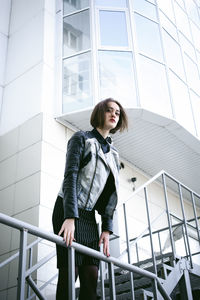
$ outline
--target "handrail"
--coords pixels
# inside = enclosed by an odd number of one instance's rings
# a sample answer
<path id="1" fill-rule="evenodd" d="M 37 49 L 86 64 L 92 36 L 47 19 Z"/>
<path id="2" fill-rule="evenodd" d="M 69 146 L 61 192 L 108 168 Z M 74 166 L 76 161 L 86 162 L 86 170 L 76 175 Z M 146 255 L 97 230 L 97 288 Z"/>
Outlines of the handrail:
<path id="1" fill-rule="evenodd" d="M 72 241 L 72 246 L 67 249 L 74 249 L 77 251 L 96 258 L 102 261 L 109 263 L 109 266 L 113 264 L 117 266 L 127 270 L 131 272 L 134 272 L 141 275 L 149 278 L 157 282 L 158 288 L 164 299 L 169 300 L 171 299 L 163 287 L 159 278 L 155 274 L 148 271 L 142 269 L 136 266 L 126 263 L 120 262 L 117 258 L 104 256 L 103 254 L 97 251 Z M 0 213 L 0 223 L 13 227 L 21 231 L 34 235 L 55 243 L 60 246 L 67 247 L 62 237 L 46 231 L 37 227 L 22 221 L 15 219 L 4 214 Z"/>
<path id="2" fill-rule="evenodd" d="M 117 209 L 122 206 L 123 206 L 123 204 L 129 201 L 134 196 L 139 192 L 152 183 L 156 180 L 162 175 L 164 174 L 165 175 L 169 178 L 176 182 L 177 184 L 180 183 L 182 187 L 183 187 L 188 190 L 188 191 L 193 193 L 194 195 L 200 199 L 200 195 L 195 192 L 191 189 L 179 181 L 171 175 L 165 171 L 163 170 L 162 170 L 159 172 L 146 182 L 135 190 L 125 201 L 117 206 Z"/>
<path id="3" fill-rule="evenodd" d="M 179 196 L 181 203 L 181 207 L 183 215 L 183 223 L 185 228 L 186 234 L 186 239 L 187 243 L 185 244 L 188 251 L 190 252 L 190 247 L 189 242 L 187 228 L 188 222 L 185 215 L 184 210 L 182 192 L 182 188 L 186 189 L 191 195 L 191 198 L 195 217 L 196 227 L 197 232 L 200 243 L 200 232 L 198 226 L 197 219 L 196 208 L 194 200 L 195 195 L 200 201 L 200 195 L 195 192 L 184 184 L 179 181 L 171 175 L 162 169 L 160 172 L 159 172 L 145 183 L 138 188 L 123 202 L 117 206 L 118 210 L 123 204 L 125 213 L 125 206 L 129 200 L 130 200 L 141 191 L 143 190 L 144 192 L 145 201 L 147 213 L 148 225 L 146 229 L 136 238 L 136 243 L 145 236 L 147 230 L 151 231 L 149 232 L 150 236 L 152 234 L 151 229 L 152 222 L 150 222 L 149 214 L 148 209 L 148 202 L 147 187 L 154 182 L 161 176 L 161 178 L 164 194 L 166 208 L 165 210 L 167 215 L 168 223 L 168 227 L 170 234 L 170 238 L 172 250 L 174 257 L 175 262 L 175 253 L 174 242 L 172 234 L 172 225 L 170 219 L 170 215 L 168 203 L 168 200 L 165 177 L 167 177 L 178 185 L 179 192 Z M 128 257 L 130 257 L 130 245 L 131 240 L 126 232 L 126 237 L 127 249 L 123 251 L 122 256 L 126 252 L 128 252 Z M 152 238 L 150 238 L 151 245 L 152 257 L 155 260 L 153 247 Z M 190 262 L 192 267 L 192 257 L 190 253 Z M 127 225 L 125 221 L 125 227 L 127 232 Z M 138 249 L 136 247 L 137 254 L 138 258 Z M 160 215 L 156 218 L 155 219 L 160 218 Z M 124 214 L 124 220 L 126 217 Z M 155 269 L 155 264 L 154 267 Z"/>

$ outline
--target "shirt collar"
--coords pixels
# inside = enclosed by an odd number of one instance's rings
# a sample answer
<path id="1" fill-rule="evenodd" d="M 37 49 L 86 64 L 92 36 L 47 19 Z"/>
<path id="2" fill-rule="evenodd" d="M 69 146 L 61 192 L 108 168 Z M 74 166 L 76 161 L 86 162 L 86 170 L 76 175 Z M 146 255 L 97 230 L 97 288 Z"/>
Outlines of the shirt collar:
<path id="1" fill-rule="evenodd" d="M 103 137 L 98 131 L 95 127 L 92 131 L 92 132 L 100 144 L 111 144 L 112 142 L 112 140 L 110 136 L 108 136 L 105 140 Z"/>

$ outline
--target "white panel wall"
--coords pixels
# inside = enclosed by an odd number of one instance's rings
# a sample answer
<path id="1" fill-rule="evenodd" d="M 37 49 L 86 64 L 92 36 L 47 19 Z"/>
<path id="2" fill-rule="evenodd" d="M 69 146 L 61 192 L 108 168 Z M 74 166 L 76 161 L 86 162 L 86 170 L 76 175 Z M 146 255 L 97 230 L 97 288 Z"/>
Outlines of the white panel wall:
<path id="1" fill-rule="evenodd" d="M 0 38 L 2 46 L 0 50 L 2 55 L 0 59 L 6 64 L 4 72 L 0 71 L 0 79 L 3 78 L 3 74 L 5 73 L 5 84 L 3 100 L 0 99 L 1 108 L 0 133 L 2 135 L 7 132 L 18 126 L 27 120 L 41 112 L 45 112 L 50 114 L 54 114 L 55 73 L 54 71 L 55 49 L 55 18 L 56 13 L 55 5 L 56 1 L 43 0 L 39 1 L 25 0 L 14 0 L 12 3 L 10 19 L 9 42 L 7 47 L 5 36 L 0 33 Z M 7 56 L 7 61 L 2 57 Z M 1 26 L 5 29 L 5 23 Z"/>

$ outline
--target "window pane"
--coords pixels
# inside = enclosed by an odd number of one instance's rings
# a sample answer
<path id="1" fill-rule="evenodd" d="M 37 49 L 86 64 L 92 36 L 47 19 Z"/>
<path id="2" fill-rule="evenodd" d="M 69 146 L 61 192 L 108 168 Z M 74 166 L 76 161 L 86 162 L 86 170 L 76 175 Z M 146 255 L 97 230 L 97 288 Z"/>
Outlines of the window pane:
<path id="1" fill-rule="evenodd" d="M 137 34 L 139 49 L 140 51 L 149 56 L 156 59 L 157 60 L 163 61 L 163 57 L 160 38 L 159 29 L 157 24 L 150 20 L 135 13 L 136 30 Z"/>
<path id="2" fill-rule="evenodd" d="M 149 110 L 156 112 L 156 113 L 170 117 L 172 116 L 171 106 L 170 101 L 165 70 L 163 65 L 145 57 L 141 55 L 140 57 L 139 72 L 139 89 L 141 104 L 141 106 Z"/>
<path id="3" fill-rule="evenodd" d="M 95 3 L 96 1 L 96 5 L 100 6 L 109 7 L 116 7 L 123 8 L 127 7 L 127 1 L 125 0 L 96 0 Z"/>
<path id="4" fill-rule="evenodd" d="M 180 36 L 180 43 L 184 52 L 185 52 L 194 60 L 196 60 L 195 51 L 194 47 L 193 46 L 189 41 L 189 40 L 186 39 L 185 36 L 180 33 L 179 38 Z"/>
<path id="5" fill-rule="evenodd" d="M 89 48 L 90 48 L 90 34 L 89 15 L 89 11 L 87 10 L 64 18 L 63 29 L 63 52 L 64 56 L 72 55 L 73 54 L 79 52 L 77 51 L 85 50 Z"/>
<path id="6" fill-rule="evenodd" d="M 200 94 L 200 80 L 198 72 L 197 65 L 186 55 L 184 55 L 184 59 L 186 71 L 186 75 L 188 82 L 189 86 L 193 89 L 199 94 Z"/>
<path id="7" fill-rule="evenodd" d="M 182 60 L 181 55 L 180 47 L 178 43 L 168 34 L 163 30 L 163 36 L 165 49 L 167 62 L 169 67 L 170 68 L 176 72 L 181 78 L 185 78 Z"/>
<path id="8" fill-rule="evenodd" d="M 89 6 L 89 1 L 87 0 L 64 0 L 63 3 L 63 7 L 64 15 L 68 14 L 75 11 L 85 8 Z"/>
<path id="9" fill-rule="evenodd" d="M 99 59 L 100 89 L 100 98 L 104 98 L 111 97 L 118 99 L 124 105 L 134 107 L 132 106 L 136 106 L 136 101 L 135 88 L 133 67 L 132 54 L 128 52 L 108 51 L 99 51 Z"/>
<path id="10" fill-rule="evenodd" d="M 157 3 L 158 1 L 158 5 L 168 17 L 169 18 L 174 22 L 174 16 L 173 11 L 172 4 L 171 0 L 158 0 Z"/>
<path id="11" fill-rule="evenodd" d="M 63 71 L 63 113 L 69 112 L 87 107 L 92 104 L 91 91 L 91 74 L 90 57 L 90 53 L 87 53 L 80 55 L 64 60 Z"/>
<path id="12" fill-rule="evenodd" d="M 194 41 L 196 47 L 200 52 L 200 31 L 198 27 L 194 24 L 192 22 L 190 23 L 191 25 L 192 33 Z"/>
<path id="13" fill-rule="evenodd" d="M 188 91 L 187 87 L 176 75 L 171 72 L 170 72 L 169 76 L 170 80 L 170 86 L 173 100 L 173 104 L 175 115 L 175 119 L 184 127 L 194 134 L 195 134 L 194 124 L 191 107 Z"/>
<path id="14" fill-rule="evenodd" d="M 188 18 L 185 12 L 180 8 L 178 4 L 175 3 L 174 5 L 176 18 L 177 24 L 178 29 L 189 39 L 191 40 L 191 35 L 189 25 Z"/>
<path id="15" fill-rule="evenodd" d="M 99 12 L 100 24 L 100 33 L 101 45 L 104 46 L 110 46 L 127 47 L 128 45 L 128 38 L 127 34 L 126 17 L 125 12 L 117 11 L 101 11 Z"/>
<path id="16" fill-rule="evenodd" d="M 158 21 L 157 20 L 156 8 L 155 5 L 154 5 L 150 3 L 145 0 L 135 0 L 134 3 L 134 9 L 135 11 L 140 13 L 154 20 L 154 21 Z"/>
<path id="17" fill-rule="evenodd" d="M 162 27 L 175 39 L 177 40 L 178 39 L 176 27 L 166 16 L 164 13 L 163 14 L 161 10 L 160 13 L 160 19 Z"/>
<path id="18" fill-rule="evenodd" d="M 184 9 L 185 9 L 184 0 L 176 0 L 177 3 Z"/>
<path id="19" fill-rule="evenodd" d="M 200 138 L 200 97 L 195 94 L 196 93 L 191 92 L 191 99 L 193 111 L 194 116 L 195 120 L 196 127 L 197 131 L 197 134 Z"/>
<path id="20" fill-rule="evenodd" d="M 198 13 L 198 9 L 195 3 L 193 3 L 195 2 L 191 0 L 187 0 L 186 3 L 186 5 L 187 11 L 190 17 L 196 24 L 200 26 L 200 18 Z"/>

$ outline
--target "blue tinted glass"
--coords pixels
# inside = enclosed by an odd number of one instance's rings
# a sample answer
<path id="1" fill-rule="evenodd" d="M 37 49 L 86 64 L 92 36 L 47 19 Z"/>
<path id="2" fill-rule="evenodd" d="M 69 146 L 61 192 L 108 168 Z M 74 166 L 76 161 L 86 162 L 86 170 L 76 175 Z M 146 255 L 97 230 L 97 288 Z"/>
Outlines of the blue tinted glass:
<path id="1" fill-rule="evenodd" d="M 118 7 L 122 8 L 123 7 L 127 7 L 127 1 L 125 0 L 96 0 L 96 5 L 100 6 L 109 7 Z"/>
<path id="2" fill-rule="evenodd" d="M 133 64 L 133 58 L 131 52 L 109 51 L 99 51 L 99 67 L 100 89 L 100 98 L 104 99 L 105 98 L 112 97 L 118 99 L 122 104 L 127 106 L 132 107 L 136 106 L 136 98 L 134 77 Z"/>
<path id="3" fill-rule="evenodd" d="M 86 53 L 84 54 L 78 55 L 64 60 L 63 63 L 63 113 L 69 112 L 85 108 L 92 104 L 91 89 L 91 62 L 90 53 Z"/>
<path id="4" fill-rule="evenodd" d="M 128 45 L 128 40 L 126 23 L 126 19 L 125 12 L 117 11 L 101 11 L 99 12 L 100 20 L 100 33 L 101 45 L 104 46 L 112 46 L 127 47 Z"/>
<path id="5" fill-rule="evenodd" d="M 135 0 L 134 3 L 134 10 L 156 21 L 157 21 L 156 6 L 144 0 Z"/>
<path id="6" fill-rule="evenodd" d="M 158 24 L 150 20 L 135 13 L 136 30 L 137 34 L 139 49 L 142 52 L 151 57 L 156 59 L 157 60 L 162 61 L 163 59 L 160 36 L 159 31 Z"/>
<path id="7" fill-rule="evenodd" d="M 89 1 L 87 0 L 63 0 L 63 11 L 64 15 L 65 15 L 78 10 L 83 9 L 89 6 Z"/>

